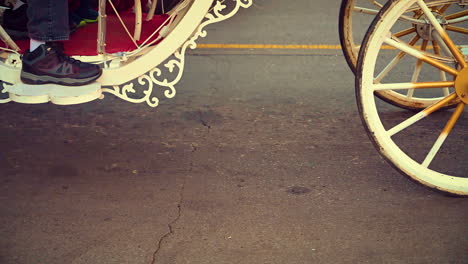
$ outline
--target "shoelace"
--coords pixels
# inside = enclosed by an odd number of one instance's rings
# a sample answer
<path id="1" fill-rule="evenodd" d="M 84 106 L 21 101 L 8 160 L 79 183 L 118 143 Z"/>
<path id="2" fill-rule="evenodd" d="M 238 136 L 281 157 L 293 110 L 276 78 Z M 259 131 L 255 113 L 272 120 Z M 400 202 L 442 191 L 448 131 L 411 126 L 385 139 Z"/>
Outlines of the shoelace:
<path id="1" fill-rule="evenodd" d="M 71 57 L 65 54 L 64 51 L 63 43 L 57 42 L 56 43 L 50 44 L 49 45 L 50 49 L 51 47 L 51 52 L 54 52 L 61 61 L 65 61 L 71 64 L 75 64 L 75 65 L 79 66 L 82 62 Z"/>

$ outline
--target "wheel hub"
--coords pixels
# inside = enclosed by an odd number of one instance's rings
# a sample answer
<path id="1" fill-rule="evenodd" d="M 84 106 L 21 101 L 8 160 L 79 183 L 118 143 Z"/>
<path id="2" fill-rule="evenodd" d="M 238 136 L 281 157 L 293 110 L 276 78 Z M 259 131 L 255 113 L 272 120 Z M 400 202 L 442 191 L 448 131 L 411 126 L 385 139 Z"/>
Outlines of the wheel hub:
<path id="1" fill-rule="evenodd" d="M 433 39 L 433 35 L 432 37 L 433 31 L 433 27 L 425 15 L 423 15 L 418 19 L 422 19 L 427 23 L 423 24 L 416 24 L 415 27 L 417 34 L 423 39 L 428 41 L 432 41 Z M 433 14 L 442 26 L 446 25 L 446 21 L 443 16 L 436 12 L 432 12 Z"/>
<path id="2" fill-rule="evenodd" d="M 466 104 L 468 104 L 468 67 L 466 67 L 460 71 L 456 79 L 455 80 L 455 89 L 456 93 L 460 99 L 462 101 Z"/>

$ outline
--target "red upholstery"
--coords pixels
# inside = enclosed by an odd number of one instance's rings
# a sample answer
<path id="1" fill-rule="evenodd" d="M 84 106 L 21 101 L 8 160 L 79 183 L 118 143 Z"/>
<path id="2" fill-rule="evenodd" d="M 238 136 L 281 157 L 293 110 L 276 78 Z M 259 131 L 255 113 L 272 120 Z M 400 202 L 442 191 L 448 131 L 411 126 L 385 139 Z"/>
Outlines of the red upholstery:
<path id="1" fill-rule="evenodd" d="M 64 41 L 65 53 L 69 55 L 97 55 L 97 37 L 98 23 L 90 24 L 78 29 L 75 33 L 72 34 L 69 41 Z M 132 41 L 128 36 L 118 19 L 115 15 L 108 15 L 107 18 L 106 52 L 111 53 L 134 50 L 135 46 Z M 140 44 L 147 38 L 167 20 L 168 16 L 166 15 L 157 15 L 150 21 L 143 20 L 141 38 Z M 133 34 L 135 19 L 135 14 L 130 11 L 120 13 L 129 31 Z M 29 48 L 29 40 L 25 40 L 16 42 L 23 52 Z M 4 46 L 4 42 L 0 41 L 0 46 Z M 156 33 L 153 39 L 155 39 L 158 35 Z"/>

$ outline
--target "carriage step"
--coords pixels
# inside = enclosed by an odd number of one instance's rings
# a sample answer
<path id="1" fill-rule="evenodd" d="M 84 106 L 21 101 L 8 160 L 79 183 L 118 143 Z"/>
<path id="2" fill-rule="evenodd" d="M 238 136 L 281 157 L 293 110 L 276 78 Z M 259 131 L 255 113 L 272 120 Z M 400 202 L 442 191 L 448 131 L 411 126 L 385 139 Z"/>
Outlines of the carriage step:
<path id="1" fill-rule="evenodd" d="M 82 86 L 65 86 L 52 84 L 36 85 L 25 84 L 21 82 L 9 87 L 5 87 L 11 100 L 20 103 L 33 104 L 46 103 L 50 102 L 59 105 L 70 105 L 84 103 L 100 98 L 102 95 L 101 87 L 99 83 L 94 83 Z"/>

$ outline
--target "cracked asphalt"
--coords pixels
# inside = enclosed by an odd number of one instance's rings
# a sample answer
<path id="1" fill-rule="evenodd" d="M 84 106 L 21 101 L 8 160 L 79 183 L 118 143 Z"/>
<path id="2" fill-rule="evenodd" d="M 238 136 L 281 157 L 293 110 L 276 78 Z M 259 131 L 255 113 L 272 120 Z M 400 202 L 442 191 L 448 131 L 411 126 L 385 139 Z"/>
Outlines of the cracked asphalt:
<path id="1" fill-rule="evenodd" d="M 339 50 L 315 50 L 278 53 L 272 50 L 193 50 L 188 56 L 184 77 L 177 87 L 175 99 L 163 100 L 158 108 L 131 104 L 108 95 L 102 100 L 74 106 L 0 104 L 0 263 L 88 264 L 93 263 L 167 264 L 326 263 L 468 263 L 468 200 L 445 196 L 425 188 L 403 177 L 380 157 L 365 133 L 358 115 L 354 97 L 354 78 Z M 243 10 L 229 21 L 210 26 L 204 43 L 291 44 L 338 44 L 337 25 L 338 1 L 258 1 L 249 10 Z"/>

